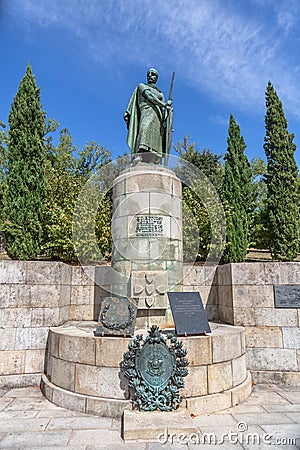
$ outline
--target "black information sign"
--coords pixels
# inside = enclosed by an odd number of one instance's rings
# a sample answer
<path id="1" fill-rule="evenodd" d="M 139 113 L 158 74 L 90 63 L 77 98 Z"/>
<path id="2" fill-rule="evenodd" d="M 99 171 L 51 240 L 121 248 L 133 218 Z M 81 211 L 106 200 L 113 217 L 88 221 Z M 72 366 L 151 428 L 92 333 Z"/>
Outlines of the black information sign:
<path id="1" fill-rule="evenodd" d="M 300 308 L 300 286 L 298 285 L 280 285 L 278 286 L 274 286 L 274 290 L 275 308 Z"/>
<path id="2" fill-rule="evenodd" d="M 175 325 L 176 333 L 178 335 L 194 335 L 203 334 L 211 331 L 203 305 L 199 292 L 168 292 L 168 296 L 170 303 Z"/>

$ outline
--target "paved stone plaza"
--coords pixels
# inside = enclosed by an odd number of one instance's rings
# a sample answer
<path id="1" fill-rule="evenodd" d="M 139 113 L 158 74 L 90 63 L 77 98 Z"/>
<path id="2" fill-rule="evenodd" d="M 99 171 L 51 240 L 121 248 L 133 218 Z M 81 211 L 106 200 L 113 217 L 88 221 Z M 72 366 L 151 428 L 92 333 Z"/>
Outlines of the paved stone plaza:
<path id="1" fill-rule="evenodd" d="M 204 415 L 194 418 L 193 422 L 195 427 L 199 429 L 199 435 L 180 436 L 180 431 L 166 442 L 165 436 L 160 436 L 161 442 L 134 442 L 124 443 L 121 437 L 121 420 L 87 415 L 63 409 L 52 404 L 43 397 L 38 387 L 21 388 L 8 390 L 4 389 L 0 390 L 0 449 L 73 449 L 81 450 L 104 449 L 137 449 L 141 450 L 172 449 L 221 449 L 225 450 L 236 449 L 287 449 L 300 449 L 300 387 L 280 387 L 273 385 L 255 385 L 251 396 L 242 404 L 216 414 Z M 204 437 L 208 438 L 210 434 L 211 443 L 202 444 Z M 230 432 L 234 433 L 231 438 L 231 444 L 228 436 Z M 213 443 L 214 435 L 217 445 Z M 184 443 L 178 443 L 178 438 Z M 238 439 L 240 443 L 234 443 Z M 220 444 L 222 438 L 224 442 Z"/>

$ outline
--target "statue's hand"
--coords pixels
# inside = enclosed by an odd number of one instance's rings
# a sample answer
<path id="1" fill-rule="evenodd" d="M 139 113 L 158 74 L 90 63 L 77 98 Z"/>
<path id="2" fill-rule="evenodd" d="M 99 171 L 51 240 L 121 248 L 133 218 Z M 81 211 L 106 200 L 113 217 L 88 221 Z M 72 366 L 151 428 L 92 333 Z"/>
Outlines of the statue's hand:
<path id="1" fill-rule="evenodd" d="M 126 111 L 123 116 L 125 122 L 127 126 L 128 129 L 129 124 L 130 116 L 128 112 Z"/>
<path id="2" fill-rule="evenodd" d="M 168 100 L 165 105 L 165 108 L 168 110 L 172 109 L 172 100 Z"/>

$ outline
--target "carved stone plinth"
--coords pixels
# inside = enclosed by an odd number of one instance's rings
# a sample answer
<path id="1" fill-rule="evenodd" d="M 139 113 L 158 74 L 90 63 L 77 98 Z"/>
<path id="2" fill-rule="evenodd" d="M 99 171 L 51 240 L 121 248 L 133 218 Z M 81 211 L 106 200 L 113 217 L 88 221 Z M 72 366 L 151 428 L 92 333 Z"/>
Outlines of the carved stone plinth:
<path id="1" fill-rule="evenodd" d="M 85 413 L 114 417 L 120 417 L 125 410 L 131 410 L 132 406 L 129 398 L 128 381 L 120 367 L 129 343 L 133 342 L 134 338 L 124 337 L 94 337 L 95 322 L 68 322 L 61 326 L 50 328 L 45 373 L 42 378 L 42 390 L 47 399 L 60 406 Z M 245 351 L 245 330 L 241 327 L 211 323 L 212 333 L 208 336 L 193 336 L 181 338 L 189 360 L 188 375 L 185 379 L 185 387 L 180 391 L 185 400 L 180 404 L 180 409 L 188 409 L 190 413 L 195 415 L 208 414 L 229 408 L 243 401 L 251 393 L 251 377 L 246 368 Z M 147 330 L 136 330 L 135 337 L 139 334 L 147 335 Z"/>
<path id="2" fill-rule="evenodd" d="M 164 327 L 173 325 L 172 317 L 166 295 L 167 291 L 179 290 L 182 279 L 182 263 L 183 259 L 182 236 L 182 227 L 181 182 L 172 171 L 162 166 L 158 166 L 151 164 L 141 163 L 123 171 L 115 180 L 113 190 L 113 206 L 112 229 L 113 246 L 112 253 L 112 266 L 114 273 L 113 290 L 118 295 L 139 298 L 137 320 L 137 327 L 149 327 L 154 324 Z"/>

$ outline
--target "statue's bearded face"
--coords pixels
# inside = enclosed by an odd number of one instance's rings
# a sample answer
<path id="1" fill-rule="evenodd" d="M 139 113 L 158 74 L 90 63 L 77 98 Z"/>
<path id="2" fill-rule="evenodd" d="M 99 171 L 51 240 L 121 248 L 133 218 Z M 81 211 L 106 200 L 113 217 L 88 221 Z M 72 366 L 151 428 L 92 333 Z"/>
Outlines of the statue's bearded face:
<path id="1" fill-rule="evenodd" d="M 157 82 L 158 76 L 156 72 L 150 70 L 147 74 L 147 79 L 149 84 L 155 84 Z"/>

